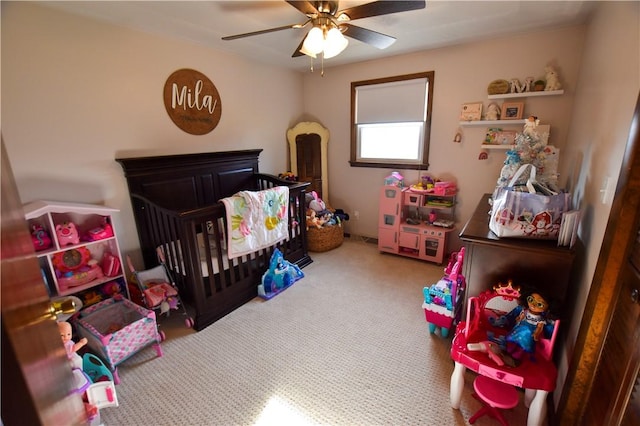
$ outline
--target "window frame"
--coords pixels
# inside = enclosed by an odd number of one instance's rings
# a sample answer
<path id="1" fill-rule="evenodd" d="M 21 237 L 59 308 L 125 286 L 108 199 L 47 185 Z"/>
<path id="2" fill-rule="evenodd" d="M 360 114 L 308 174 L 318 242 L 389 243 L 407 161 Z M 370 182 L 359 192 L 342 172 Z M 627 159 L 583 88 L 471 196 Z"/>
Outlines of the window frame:
<path id="1" fill-rule="evenodd" d="M 435 72 L 433 71 L 424 72 L 367 80 L 359 81 L 351 83 L 351 148 L 349 164 L 353 167 L 368 167 L 383 168 L 406 169 L 427 170 L 429 166 L 428 160 L 429 156 L 430 136 L 432 116 L 434 80 Z M 410 163 L 406 162 L 380 161 L 363 161 L 358 159 L 359 149 L 358 132 L 358 126 L 356 123 L 356 117 L 357 87 L 411 80 L 416 79 L 427 79 L 427 110 L 423 128 L 424 133 L 422 143 L 422 157 L 419 162 Z"/>

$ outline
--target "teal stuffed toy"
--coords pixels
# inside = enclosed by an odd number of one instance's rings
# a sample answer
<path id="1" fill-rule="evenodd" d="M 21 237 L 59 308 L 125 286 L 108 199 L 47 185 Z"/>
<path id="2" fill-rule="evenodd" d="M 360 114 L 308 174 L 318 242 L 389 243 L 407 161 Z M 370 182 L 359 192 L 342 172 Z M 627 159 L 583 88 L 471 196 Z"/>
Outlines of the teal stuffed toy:
<path id="1" fill-rule="evenodd" d="M 269 269 L 262 275 L 262 282 L 258 287 L 258 295 L 263 298 L 268 300 L 287 288 L 300 279 L 304 277 L 304 274 L 298 266 L 285 260 L 280 250 L 276 248 L 271 256 Z"/>

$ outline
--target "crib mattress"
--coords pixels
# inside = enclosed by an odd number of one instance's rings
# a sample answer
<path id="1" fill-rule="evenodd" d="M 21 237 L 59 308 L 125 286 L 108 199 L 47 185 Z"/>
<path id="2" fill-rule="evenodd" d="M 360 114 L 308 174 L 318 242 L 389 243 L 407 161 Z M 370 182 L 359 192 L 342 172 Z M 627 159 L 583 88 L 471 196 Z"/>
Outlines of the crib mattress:
<path id="1" fill-rule="evenodd" d="M 209 263 L 207 258 L 211 259 L 211 266 L 213 270 L 213 275 L 218 274 L 220 270 L 218 262 L 218 246 L 213 238 L 213 236 L 209 235 L 210 250 L 208 254 L 206 248 L 204 241 L 203 233 L 198 233 L 197 235 L 199 256 L 200 260 L 200 268 L 203 277 L 209 277 Z M 167 266 L 175 272 L 186 275 L 184 262 L 181 247 L 180 240 L 178 240 L 176 245 L 176 241 L 172 241 L 164 247 L 162 246 L 159 247 L 163 252 L 171 261 L 167 262 Z M 223 270 L 228 270 L 230 262 L 234 267 L 239 264 L 256 258 L 256 254 L 254 253 L 229 260 L 226 251 L 225 246 L 221 244 L 222 248 L 222 254 L 221 252 Z"/>

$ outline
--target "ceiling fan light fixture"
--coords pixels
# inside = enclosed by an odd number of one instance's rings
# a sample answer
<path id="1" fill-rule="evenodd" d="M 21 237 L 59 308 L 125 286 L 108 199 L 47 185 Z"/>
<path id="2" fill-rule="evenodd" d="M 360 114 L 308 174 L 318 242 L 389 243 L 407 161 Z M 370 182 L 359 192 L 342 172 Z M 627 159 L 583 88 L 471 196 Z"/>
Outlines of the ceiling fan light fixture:
<path id="1" fill-rule="evenodd" d="M 316 55 L 323 51 L 324 45 L 325 44 L 323 30 L 318 27 L 313 27 L 309 32 L 306 37 L 300 50 L 300 52 L 309 56 L 316 57 Z"/>
<path id="2" fill-rule="evenodd" d="M 323 54 L 324 58 L 327 59 L 334 57 L 341 53 L 348 45 L 348 40 L 337 27 L 333 27 L 327 34 L 324 45 Z"/>

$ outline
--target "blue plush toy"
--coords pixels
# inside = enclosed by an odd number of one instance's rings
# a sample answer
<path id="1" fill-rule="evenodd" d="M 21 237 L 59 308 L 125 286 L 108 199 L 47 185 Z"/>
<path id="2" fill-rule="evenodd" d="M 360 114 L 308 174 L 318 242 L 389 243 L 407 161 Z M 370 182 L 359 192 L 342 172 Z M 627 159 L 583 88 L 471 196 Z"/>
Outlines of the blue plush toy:
<path id="1" fill-rule="evenodd" d="M 258 287 L 258 294 L 265 299 L 270 299 L 291 285 L 298 280 L 305 276 L 298 266 L 285 260 L 280 250 L 276 248 L 271 256 L 269 269 L 262 275 L 262 283 Z"/>

